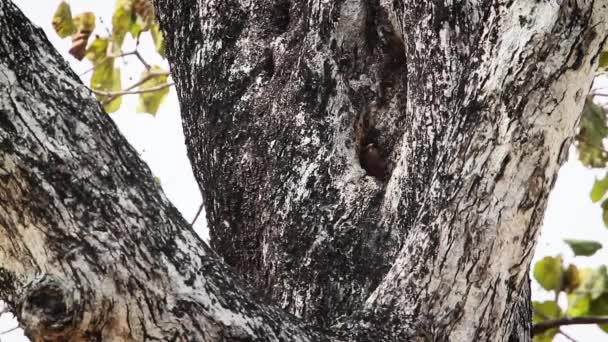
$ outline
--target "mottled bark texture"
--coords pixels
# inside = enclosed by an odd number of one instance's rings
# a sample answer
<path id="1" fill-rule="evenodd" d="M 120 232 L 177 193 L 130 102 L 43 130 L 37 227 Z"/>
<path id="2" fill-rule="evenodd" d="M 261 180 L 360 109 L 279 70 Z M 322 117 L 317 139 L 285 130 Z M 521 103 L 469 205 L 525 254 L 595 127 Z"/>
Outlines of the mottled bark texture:
<path id="1" fill-rule="evenodd" d="M 52 47 L 40 29 L 35 29 L 13 4 L 6 0 L 0 0 L 0 297 L 12 306 L 27 336 L 33 341 L 248 341 L 263 339 L 278 341 L 323 341 L 324 337 L 303 330 L 302 324 L 279 309 L 258 304 L 248 290 L 239 284 L 216 255 L 203 243 L 162 193 L 150 172 L 68 65 Z"/>
<path id="2" fill-rule="evenodd" d="M 147 169 L 94 99 L 44 37 L 8 0 L 0 0 L 0 296 L 12 306 L 30 339 L 43 341 L 529 341 L 529 291 L 525 277 L 548 193 L 586 95 L 606 32 L 606 1 L 358 1 L 243 1 L 227 0 L 155 1 L 181 103 L 190 157 L 205 198 L 214 251 L 205 245 L 172 207 Z M 371 143 L 381 160 L 364 155 Z"/>
<path id="3" fill-rule="evenodd" d="M 190 159 L 204 195 L 213 249 L 267 298 L 289 312 L 323 328 L 350 327 L 364 335 L 376 331 L 378 340 L 491 341 L 527 339 L 524 324 L 510 336 L 514 321 L 529 319 L 528 302 L 517 308 L 551 185 L 568 146 L 606 36 L 607 1 L 550 1 L 288 0 L 195 0 L 185 1 L 155 0 L 156 7 L 167 41 L 168 53 L 180 100 Z M 361 152 L 370 142 L 379 148 L 387 166 L 384 174 L 366 171 L 360 161 Z"/>

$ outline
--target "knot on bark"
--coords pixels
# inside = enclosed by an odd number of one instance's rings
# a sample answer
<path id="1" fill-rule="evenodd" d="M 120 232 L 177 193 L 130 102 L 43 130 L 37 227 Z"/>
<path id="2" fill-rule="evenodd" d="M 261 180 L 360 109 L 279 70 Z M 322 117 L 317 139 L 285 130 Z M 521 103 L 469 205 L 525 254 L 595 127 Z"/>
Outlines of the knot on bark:
<path id="1" fill-rule="evenodd" d="M 47 274 L 37 276 L 29 283 L 25 287 L 18 305 L 17 311 L 26 336 L 34 341 L 53 340 L 66 340 L 78 330 L 82 316 L 82 309 L 79 292 L 74 287 L 71 282 L 67 282 Z"/>

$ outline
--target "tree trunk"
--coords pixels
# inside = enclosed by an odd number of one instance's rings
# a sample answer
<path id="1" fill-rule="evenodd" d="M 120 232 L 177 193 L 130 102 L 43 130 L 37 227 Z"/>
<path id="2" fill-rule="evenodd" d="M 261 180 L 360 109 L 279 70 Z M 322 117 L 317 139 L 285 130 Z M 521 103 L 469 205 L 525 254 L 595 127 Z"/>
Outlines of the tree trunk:
<path id="1" fill-rule="evenodd" d="M 518 313 L 514 308 L 525 280 L 549 192 L 592 79 L 598 54 L 605 39 L 606 1 L 427 1 L 350 0 L 332 1 L 227 1 L 201 0 L 185 5 L 166 0 L 156 0 L 158 11 L 167 38 L 169 58 L 177 83 L 190 159 L 204 194 L 212 247 L 233 267 L 280 307 L 323 328 L 341 326 L 355 317 L 396 340 L 430 339 L 436 341 L 506 340 Z M 380 172 L 365 165 L 366 149 L 372 143 L 381 155 Z"/>
<path id="2" fill-rule="evenodd" d="M 279 309 L 259 304 L 220 260 L 198 237 L 164 195 L 148 169 L 68 65 L 52 47 L 40 29 L 34 28 L 17 8 L 7 0 L 0 0 L 0 156 L 0 297 L 12 306 L 27 336 L 33 341 L 245 341 L 252 339 L 320 341 L 325 340 Z"/>
<path id="3" fill-rule="evenodd" d="M 598 55 L 606 37 L 607 1 L 511 2 L 464 1 L 457 4 L 378 0 L 310 1 L 156 0 L 156 7 L 166 38 L 170 62 L 180 99 L 189 154 L 205 199 L 213 250 L 205 245 L 167 200 L 150 173 L 73 72 L 44 38 L 8 0 L 0 1 L 0 296 L 10 303 L 31 340 L 161 341 L 525 341 L 530 339 L 529 287 L 525 280 L 546 200 L 592 79 Z"/>

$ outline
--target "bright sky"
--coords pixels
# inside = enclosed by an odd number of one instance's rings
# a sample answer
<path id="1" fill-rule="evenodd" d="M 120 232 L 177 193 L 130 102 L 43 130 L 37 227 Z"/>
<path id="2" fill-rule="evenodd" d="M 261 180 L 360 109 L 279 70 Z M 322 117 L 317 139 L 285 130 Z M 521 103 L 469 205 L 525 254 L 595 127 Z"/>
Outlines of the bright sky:
<path id="1" fill-rule="evenodd" d="M 590 202 L 589 193 L 595 177 L 603 174 L 583 168 L 571 151 L 570 159 L 561 169 L 554 189 L 550 197 L 534 261 L 544 256 L 562 254 L 567 262 L 574 262 L 580 267 L 601 265 L 608 260 L 608 229 L 604 228 L 601 217 L 601 207 Z M 137 100 L 135 96 L 125 97 L 120 111 L 111 115 L 120 130 L 148 164 L 155 176 L 159 178 L 166 194 L 187 220 L 192 221 L 202 200 L 187 157 L 176 94 L 173 88 L 167 100 L 155 117 L 145 114 L 136 114 L 135 109 Z M 13 0 L 28 18 L 43 29 L 52 43 L 71 65 L 79 75 L 90 67 L 90 63 L 77 61 L 67 53 L 71 44 L 70 39 L 60 39 L 53 31 L 51 19 L 60 0 Z M 97 23 L 100 35 L 106 35 L 106 29 L 110 27 L 114 1 L 97 1 L 71 0 L 70 4 L 74 15 L 91 10 L 108 25 Z M 563 238 L 588 239 L 599 241 L 606 247 L 592 257 L 579 257 L 575 259 L 569 249 L 563 242 Z M 563 330 L 579 342 L 608 340 L 608 336 L 594 326 L 581 327 L 567 327 Z M 123 86 L 131 84 L 137 80 L 142 69 L 134 57 L 123 62 Z M 13 328 L 18 324 L 8 313 L 0 317 L 0 332 Z M 18 329 L 0 336 L 0 341 L 28 341 Z M 155 56 L 151 40 L 147 36 L 140 43 L 140 50 L 146 56 Z M 533 281 L 533 299 L 538 300 L 549 300 L 552 295 L 543 291 Z M 205 219 L 202 215 L 195 225 L 195 230 L 207 240 L 208 234 L 205 225 Z M 148 58 L 148 62 L 166 67 L 167 63 L 158 58 Z M 124 52 L 134 46 L 133 41 L 126 41 Z M 570 341 L 560 336 L 554 341 L 565 342 Z M 88 76 L 83 78 L 88 85 Z"/>

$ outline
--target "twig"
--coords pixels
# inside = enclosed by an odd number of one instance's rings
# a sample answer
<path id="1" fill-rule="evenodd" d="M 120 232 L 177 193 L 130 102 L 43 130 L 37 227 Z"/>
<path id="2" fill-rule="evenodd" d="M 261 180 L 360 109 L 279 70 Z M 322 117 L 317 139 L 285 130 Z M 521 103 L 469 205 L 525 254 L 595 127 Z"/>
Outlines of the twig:
<path id="1" fill-rule="evenodd" d="M 565 318 L 537 323 L 533 325 L 532 331 L 532 335 L 537 335 L 542 333 L 550 329 L 554 328 L 558 328 L 562 326 L 574 325 L 597 324 L 608 324 L 608 317 L 583 317 Z"/>
<path id="2" fill-rule="evenodd" d="M 112 101 L 118 97 L 125 95 L 134 94 L 140 94 L 153 92 L 161 90 L 174 85 L 172 81 L 171 83 L 164 84 L 149 88 L 145 89 L 135 90 L 124 90 L 112 92 L 108 92 L 100 91 L 90 88 L 89 89 L 94 93 L 101 96 L 108 97 L 103 102 L 104 105 Z"/>
<path id="3" fill-rule="evenodd" d="M 93 66 L 85 71 L 78 76 L 81 77 L 92 71 L 97 67 L 102 64 L 108 60 L 112 58 L 117 58 L 129 56 L 138 54 L 137 50 L 130 51 L 130 52 L 115 54 L 110 54 L 105 56 L 100 60 L 93 64 Z"/>
<path id="4" fill-rule="evenodd" d="M 17 326 L 5 331 L 1 332 L 0 331 L 0 335 L 4 335 L 11 332 L 16 330 L 20 328 L 20 327 L 18 324 Z"/>
<path id="5" fill-rule="evenodd" d="M 191 223 L 191 227 L 192 225 L 193 227 L 196 222 L 198 218 L 201 213 L 203 208 L 204 208 L 204 204 L 202 202 L 194 218 Z"/>
<path id="6" fill-rule="evenodd" d="M 150 72 L 148 75 L 132 85 L 122 91 L 126 91 L 131 90 L 149 80 L 156 77 L 163 76 L 167 76 L 170 74 L 167 72 Z"/>
<path id="7" fill-rule="evenodd" d="M 148 75 L 132 85 L 116 93 L 118 93 L 132 90 L 133 89 L 147 81 L 155 77 L 162 76 L 167 76 L 170 74 L 167 72 L 152 72 L 148 74 Z M 125 94 L 120 93 L 122 94 L 112 95 L 108 96 L 103 102 L 104 105 L 108 103 L 109 103 L 115 99 L 120 96 L 125 95 Z M 95 91 L 96 90 L 92 89 L 91 90 L 95 92 Z M 108 92 L 103 92 L 106 93 Z"/>
<path id="8" fill-rule="evenodd" d="M 572 342 L 577 342 L 576 340 L 561 330 L 559 330 L 558 333 L 565 337 L 567 339 L 571 341 Z"/>
<path id="9" fill-rule="evenodd" d="M 135 50 L 135 55 L 144 66 L 147 69 L 145 70 L 150 70 L 151 68 L 150 64 L 148 64 L 137 50 Z"/>

